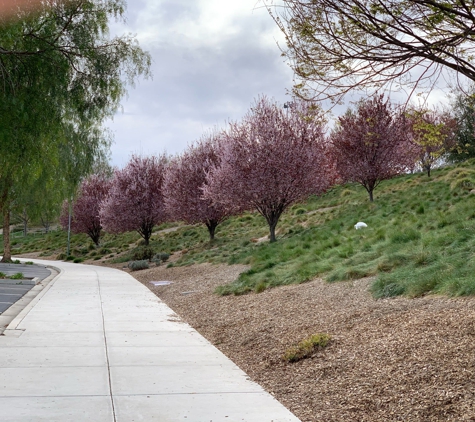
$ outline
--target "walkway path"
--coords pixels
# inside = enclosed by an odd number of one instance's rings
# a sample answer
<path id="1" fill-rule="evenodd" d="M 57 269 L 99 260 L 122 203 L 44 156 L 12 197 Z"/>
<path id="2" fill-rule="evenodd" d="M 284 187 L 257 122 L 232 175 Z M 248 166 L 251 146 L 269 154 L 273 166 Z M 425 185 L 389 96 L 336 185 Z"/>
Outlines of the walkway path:
<path id="1" fill-rule="evenodd" d="M 55 421 L 94 422 L 120 421 L 203 422 L 239 421 L 254 422 L 297 422 L 300 421 L 257 384 L 250 381 L 242 371 L 187 324 L 183 323 L 171 310 L 152 293 L 128 274 L 114 269 L 59 262 L 53 263 L 61 272 L 13 321 L 0 339 L 0 421 L 25 422 Z M 34 260 L 42 265 L 52 262 Z"/>

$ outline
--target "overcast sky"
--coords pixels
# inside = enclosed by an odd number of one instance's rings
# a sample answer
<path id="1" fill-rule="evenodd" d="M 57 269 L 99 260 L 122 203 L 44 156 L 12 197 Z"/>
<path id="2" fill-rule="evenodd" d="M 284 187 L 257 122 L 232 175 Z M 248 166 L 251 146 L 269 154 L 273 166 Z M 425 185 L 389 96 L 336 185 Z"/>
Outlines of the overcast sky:
<path id="1" fill-rule="evenodd" d="M 282 36 L 265 9 L 259 7 L 257 0 L 224 1 L 220 0 L 128 0 L 127 25 L 112 25 L 112 33 L 132 33 L 136 35 L 142 48 L 150 52 L 153 60 L 152 68 L 153 80 L 140 80 L 135 88 L 130 88 L 128 97 L 123 100 L 123 107 L 107 125 L 113 132 L 115 141 L 112 147 L 112 164 L 121 167 L 126 164 L 132 153 L 147 155 L 165 152 L 175 154 L 185 149 L 188 144 L 200 138 L 203 132 L 216 126 L 223 127 L 228 120 L 238 120 L 245 114 L 255 97 L 263 93 L 283 103 L 291 98 L 286 94 L 292 85 L 292 72 L 285 62 L 276 43 L 282 40 Z"/>
<path id="2" fill-rule="evenodd" d="M 175 154 L 184 150 L 188 144 L 200 138 L 204 132 L 217 126 L 223 128 L 228 120 L 240 120 L 258 95 L 265 94 L 283 104 L 291 99 L 288 93 L 292 86 L 292 72 L 281 55 L 277 42 L 284 46 L 283 37 L 276 25 L 258 0 L 223 1 L 218 0 L 128 0 L 127 25 L 111 24 L 111 34 L 134 33 L 142 48 L 151 53 L 153 78 L 149 80 L 140 80 L 135 88 L 130 87 L 128 97 L 122 101 L 123 108 L 106 125 L 112 130 L 115 141 L 112 147 L 112 164 L 122 168 L 133 154 L 149 155 L 162 153 Z M 446 102 L 446 92 L 434 90 L 431 103 Z M 397 102 L 406 102 L 407 96 L 403 93 L 392 93 L 391 98 Z M 334 116 L 345 111 L 347 106 L 343 105 L 333 109 Z"/>

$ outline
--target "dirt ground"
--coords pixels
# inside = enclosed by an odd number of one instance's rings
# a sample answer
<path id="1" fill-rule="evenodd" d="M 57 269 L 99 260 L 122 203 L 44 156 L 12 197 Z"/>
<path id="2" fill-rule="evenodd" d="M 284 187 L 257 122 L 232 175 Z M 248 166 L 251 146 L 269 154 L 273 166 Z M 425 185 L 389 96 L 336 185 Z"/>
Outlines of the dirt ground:
<path id="1" fill-rule="evenodd" d="M 368 292 L 369 279 L 330 284 L 317 280 L 303 284 L 277 288 L 258 294 L 220 297 L 212 293 L 217 285 L 233 281 L 247 267 L 203 264 L 189 267 L 161 267 L 130 273 L 149 288 L 187 322 L 196 329 L 303 421 L 475 421 L 475 298 L 452 299 L 432 296 L 416 299 L 403 298 L 374 300 Z M 285 362 L 281 357 L 288 348 L 315 333 L 328 333 L 332 339 L 326 348 L 316 351 L 310 358 L 294 363 Z M 173 281 L 169 286 L 153 286 L 149 281 Z"/>
<path id="2" fill-rule="evenodd" d="M 370 279 L 329 284 L 318 279 L 304 284 L 281 287 L 254 294 L 221 297 L 212 293 L 217 286 L 232 281 L 248 267 L 240 266 L 201 264 L 188 267 L 158 267 L 130 273 L 167 304 L 184 320 L 196 329 L 304 422 L 329 421 L 475 421 L 475 298 L 451 298 L 432 296 L 415 299 L 401 298 L 374 300 L 368 292 Z M 288 363 L 281 358 L 288 348 L 315 333 L 327 333 L 332 337 L 328 346 L 315 352 L 311 357 L 295 363 Z M 171 285 L 154 287 L 149 281 L 172 281 Z"/>

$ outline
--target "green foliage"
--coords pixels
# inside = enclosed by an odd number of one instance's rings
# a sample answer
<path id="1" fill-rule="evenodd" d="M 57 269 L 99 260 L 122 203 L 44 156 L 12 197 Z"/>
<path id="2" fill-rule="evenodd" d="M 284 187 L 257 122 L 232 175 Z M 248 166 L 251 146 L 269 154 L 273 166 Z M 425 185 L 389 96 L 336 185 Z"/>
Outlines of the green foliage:
<path id="1" fill-rule="evenodd" d="M 146 260 L 139 260 L 137 261 L 132 261 L 128 264 L 128 268 L 132 271 L 136 271 L 146 269 L 150 268 L 149 267 L 149 262 Z"/>
<path id="2" fill-rule="evenodd" d="M 24 279 L 24 277 L 23 273 L 19 272 L 17 273 L 16 273 L 8 277 L 10 279 L 15 280 L 19 280 Z"/>
<path id="3" fill-rule="evenodd" d="M 456 146 L 451 153 L 450 158 L 454 161 L 461 162 L 469 158 L 475 157 L 475 86 L 471 86 L 468 91 L 458 91 L 455 95 L 452 102 L 452 112 L 457 122 L 456 137 Z"/>
<path id="4" fill-rule="evenodd" d="M 283 356 L 283 360 L 290 362 L 296 362 L 309 357 L 317 350 L 326 347 L 331 339 L 330 335 L 323 333 L 319 333 L 311 336 L 310 337 L 299 342 L 297 345 L 290 348 L 285 352 Z"/>
<path id="5" fill-rule="evenodd" d="M 170 255 L 170 254 L 162 252 L 163 253 L 156 254 L 161 261 L 165 262 L 169 259 Z"/>
<path id="6" fill-rule="evenodd" d="M 5 279 L 6 278 L 6 274 L 2 272 L 0 272 L 0 279 Z"/>
<path id="7" fill-rule="evenodd" d="M 133 250 L 131 256 L 132 260 L 137 261 L 146 260 L 151 261 L 155 255 L 154 249 L 152 247 L 148 246 L 140 246 Z"/>
<path id="8" fill-rule="evenodd" d="M 108 39 L 108 21 L 112 18 L 120 19 L 125 7 L 121 0 L 106 1 L 56 2 L 50 7 L 44 1 L 35 12 L 25 12 L 19 20 L 10 20 L 0 17 L 0 47 L 6 54 L 2 54 L 2 70 L 0 78 L 0 206 L 5 221 L 13 206 L 21 208 L 30 203 L 36 217 L 45 221 L 57 215 L 59 202 L 66 196 L 71 196 L 82 177 L 92 171 L 95 162 L 103 160 L 107 157 L 110 140 L 100 125 L 117 110 L 127 83 L 133 83 L 137 76 L 148 73 L 150 58 L 129 35 Z M 9 259 L 11 254 L 7 235 L 5 238 L 4 259 Z"/>
<path id="9" fill-rule="evenodd" d="M 259 292 L 278 286 L 309 281 L 319 277 L 331 282 L 350 281 L 363 277 L 375 276 L 371 291 L 375 297 L 389 297 L 398 295 L 419 296 L 433 292 L 451 295 L 474 294 L 475 252 L 475 225 L 474 196 L 467 191 L 453 192 L 450 187 L 452 182 L 459 177 L 466 177 L 474 172 L 475 163 L 464 163 L 457 166 L 434 170 L 431 179 L 422 174 L 405 175 L 389 181 L 380 187 L 380 194 L 376 203 L 368 203 L 365 193 L 353 185 L 335 187 L 319 198 L 314 197 L 298 206 L 308 211 L 303 218 L 291 211 L 282 215 L 280 241 L 275 243 L 254 241 L 268 235 L 266 221 L 255 213 L 249 213 L 223 221 L 221 235 L 214 243 L 209 242 L 206 228 L 199 226 L 177 227 L 176 231 L 166 233 L 153 237 L 150 246 L 154 250 L 165 250 L 176 255 L 171 266 L 181 266 L 207 262 L 215 264 L 245 264 L 249 266 L 235 281 L 219 287 L 217 294 L 241 294 Z M 46 235 L 19 237 L 14 250 L 17 254 L 49 250 L 52 257 L 65 252 L 66 232 L 54 231 Z M 129 262 L 139 235 L 132 232 L 121 235 L 104 235 L 103 243 L 111 253 L 94 255 L 94 259 L 115 254 L 111 262 Z M 75 257 L 85 258 L 93 255 L 79 255 L 90 243 L 86 235 L 72 235 L 71 242 Z M 364 220 L 369 226 L 364 230 L 354 230 L 354 223 Z"/>
<path id="10" fill-rule="evenodd" d="M 155 266 L 159 266 L 162 262 L 166 262 L 169 259 L 170 255 L 166 253 L 157 253 L 149 260 L 157 265 Z"/>

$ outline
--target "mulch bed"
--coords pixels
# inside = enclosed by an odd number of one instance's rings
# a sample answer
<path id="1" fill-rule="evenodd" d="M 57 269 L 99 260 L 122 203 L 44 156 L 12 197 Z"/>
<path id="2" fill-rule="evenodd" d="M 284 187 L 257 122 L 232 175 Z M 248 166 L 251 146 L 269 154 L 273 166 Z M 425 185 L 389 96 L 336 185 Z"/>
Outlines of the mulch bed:
<path id="1" fill-rule="evenodd" d="M 430 296 L 416 299 L 401 298 L 374 300 L 368 292 L 369 279 L 329 284 L 318 279 L 304 284 L 281 287 L 255 294 L 220 297 L 213 293 L 215 287 L 235 279 L 245 266 L 234 266 L 202 264 L 188 267 L 161 267 L 130 273 L 149 288 L 187 322 L 196 329 L 303 421 L 475 421 L 475 299 Z M 332 339 L 326 348 L 317 350 L 308 358 L 292 364 L 281 359 L 288 348 L 315 333 L 329 333 Z M 170 280 L 173 284 L 166 286 L 152 286 L 151 281 Z"/>

